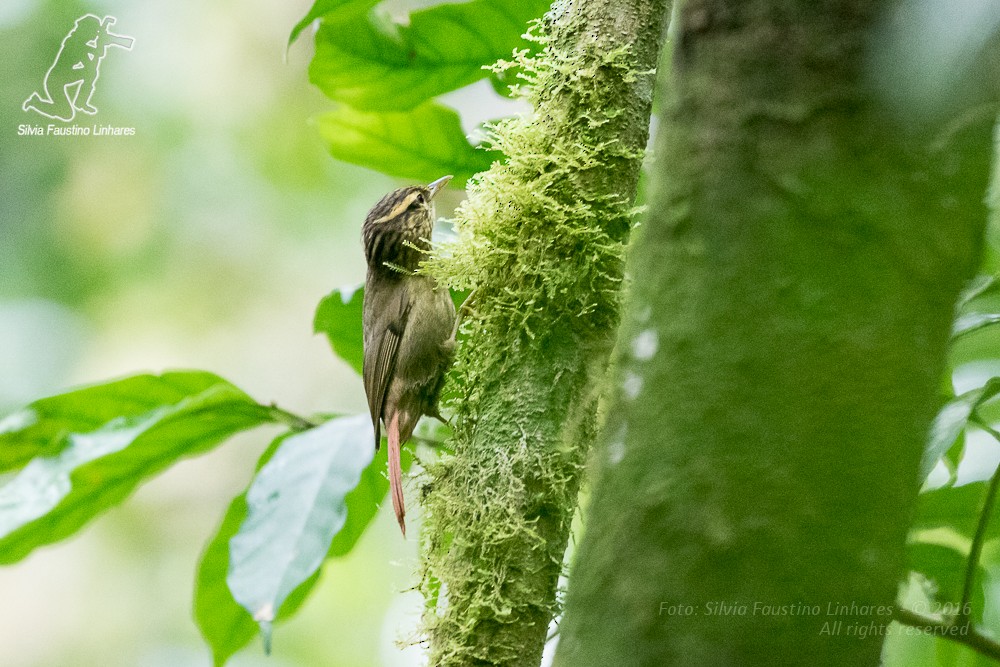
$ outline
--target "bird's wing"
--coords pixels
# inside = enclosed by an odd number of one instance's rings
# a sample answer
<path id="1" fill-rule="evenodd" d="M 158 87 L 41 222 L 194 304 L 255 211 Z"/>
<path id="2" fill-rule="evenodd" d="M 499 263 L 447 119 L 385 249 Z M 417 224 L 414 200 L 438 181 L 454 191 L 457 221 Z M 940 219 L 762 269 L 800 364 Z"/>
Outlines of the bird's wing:
<path id="1" fill-rule="evenodd" d="M 412 305 L 408 300 L 403 299 L 398 305 L 398 317 L 391 319 L 380 336 L 376 335 L 370 346 L 365 349 L 365 357 L 363 367 L 363 380 L 375 433 L 375 448 L 379 449 L 381 436 L 380 422 L 388 388 L 395 373 L 397 355 Z"/>

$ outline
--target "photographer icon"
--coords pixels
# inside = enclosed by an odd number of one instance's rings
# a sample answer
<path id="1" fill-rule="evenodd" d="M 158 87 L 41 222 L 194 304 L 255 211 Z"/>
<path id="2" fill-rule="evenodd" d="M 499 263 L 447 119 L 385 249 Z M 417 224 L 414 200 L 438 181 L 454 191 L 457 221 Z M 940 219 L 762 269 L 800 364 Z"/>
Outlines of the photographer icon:
<path id="1" fill-rule="evenodd" d="M 117 20 L 109 15 L 102 20 L 94 14 L 86 14 L 76 20 L 74 26 L 63 40 L 54 62 L 47 72 L 43 84 L 42 92 L 34 92 L 22 105 L 24 111 L 32 110 L 47 117 L 68 122 L 73 120 L 77 111 L 93 115 L 99 110 L 91 103 L 100 73 L 100 65 L 110 47 L 116 47 L 131 51 L 135 39 L 109 32 Z"/>

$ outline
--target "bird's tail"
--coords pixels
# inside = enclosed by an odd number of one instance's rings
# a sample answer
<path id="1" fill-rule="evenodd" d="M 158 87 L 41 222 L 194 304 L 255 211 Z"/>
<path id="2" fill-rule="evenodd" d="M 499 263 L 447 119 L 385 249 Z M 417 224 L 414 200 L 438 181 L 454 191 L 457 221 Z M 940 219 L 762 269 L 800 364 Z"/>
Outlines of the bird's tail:
<path id="1" fill-rule="evenodd" d="M 399 416 L 398 412 L 393 414 L 387 429 L 388 451 L 388 469 L 391 495 L 393 508 L 404 538 L 406 533 L 405 520 L 405 510 L 401 482 L 401 478 Z"/>

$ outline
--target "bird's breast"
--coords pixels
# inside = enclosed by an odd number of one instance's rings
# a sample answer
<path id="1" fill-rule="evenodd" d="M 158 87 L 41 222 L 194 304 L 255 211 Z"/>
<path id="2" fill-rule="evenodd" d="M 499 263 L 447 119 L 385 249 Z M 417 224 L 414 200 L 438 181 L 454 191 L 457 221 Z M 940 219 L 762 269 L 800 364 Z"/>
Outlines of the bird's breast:
<path id="1" fill-rule="evenodd" d="M 421 260 L 425 258 L 430 246 L 426 236 L 422 235 L 420 229 L 409 227 L 391 227 L 387 225 L 382 229 L 373 229 L 365 238 L 366 259 L 369 267 L 379 269 L 393 267 L 397 267 L 412 271 L 417 269 Z"/>
<path id="2" fill-rule="evenodd" d="M 408 294 L 412 307 L 404 336 L 401 342 L 397 374 L 418 381 L 426 377 L 437 377 L 442 371 L 442 365 L 447 360 L 443 350 L 450 336 L 455 317 L 455 308 L 447 289 L 438 288 L 434 280 L 424 276 L 413 276 L 407 279 Z"/>

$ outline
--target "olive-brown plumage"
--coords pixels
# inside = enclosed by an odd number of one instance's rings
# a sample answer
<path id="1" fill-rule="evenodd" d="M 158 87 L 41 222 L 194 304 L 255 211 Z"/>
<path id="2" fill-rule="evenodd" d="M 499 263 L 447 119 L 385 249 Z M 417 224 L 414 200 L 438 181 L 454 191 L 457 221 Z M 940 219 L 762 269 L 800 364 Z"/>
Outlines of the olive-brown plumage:
<path id="1" fill-rule="evenodd" d="M 437 285 L 432 278 L 414 273 L 431 239 L 434 217 L 433 197 L 452 177 L 446 176 L 426 186 L 414 186 L 398 189 L 386 195 L 369 211 L 363 226 L 362 236 L 368 265 L 363 306 L 364 353 L 363 378 L 375 434 L 375 448 L 379 448 L 381 424 L 386 427 L 390 487 L 393 506 L 400 528 L 405 536 L 405 512 L 401 487 L 400 446 L 409 439 L 421 415 L 438 416 L 437 403 L 445 373 L 451 361 L 454 340 L 452 334 L 456 311 L 448 290 Z"/>

